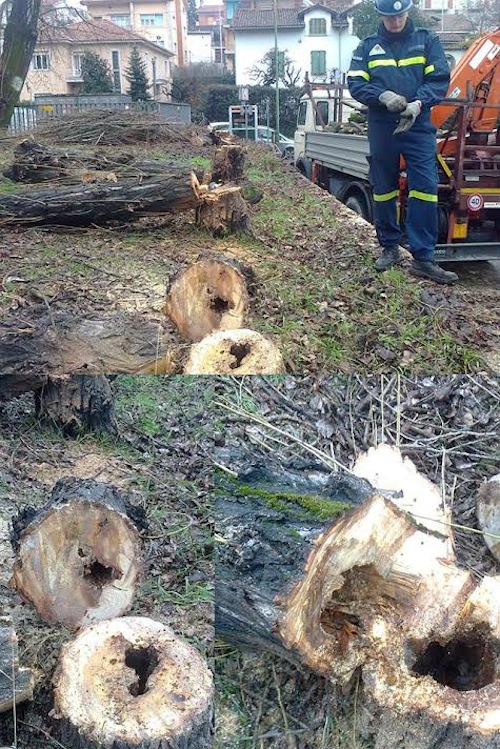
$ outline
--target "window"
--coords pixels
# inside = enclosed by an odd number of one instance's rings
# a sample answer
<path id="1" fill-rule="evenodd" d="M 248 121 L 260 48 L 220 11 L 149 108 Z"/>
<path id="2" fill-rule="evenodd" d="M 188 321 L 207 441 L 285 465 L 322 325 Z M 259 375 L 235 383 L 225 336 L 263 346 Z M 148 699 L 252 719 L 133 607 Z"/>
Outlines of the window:
<path id="1" fill-rule="evenodd" d="M 82 71 L 82 65 L 84 57 L 84 53 L 74 53 L 72 57 L 73 65 L 73 75 L 80 78 Z"/>
<path id="2" fill-rule="evenodd" d="M 33 55 L 32 61 L 32 65 L 33 69 L 38 70 L 50 70 L 50 58 L 48 52 L 40 52 Z"/>
<path id="3" fill-rule="evenodd" d="M 312 18 L 309 23 L 309 35 L 314 36 L 321 36 L 326 35 L 326 19 L 322 18 Z"/>
<path id="4" fill-rule="evenodd" d="M 131 28 L 130 15 L 126 14 L 111 14 L 110 19 L 115 25 L 125 28 Z"/>
<path id="5" fill-rule="evenodd" d="M 325 126 L 328 122 L 328 101 L 316 101 L 316 111 L 315 122 L 316 126 Z"/>
<path id="6" fill-rule="evenodd" d="M 311 76 L 319 76 L 326 75 L 326 51 L 311 51 Z"/>
<path id="7" fill-rule="evenodd" d="M 141 26 L 145 27 L 156 26 L 163 26 L 163 14 L 140 14 L 140 22 Z"/>
<path id="8" fill-rule="evenodd" d="M 113 85 L 113 89 L 115 93 L 121 93 L 121 86 L 120 65 L 119 52 L 115 50 L 116 51 L 112 51 L 112 71 Z"/>

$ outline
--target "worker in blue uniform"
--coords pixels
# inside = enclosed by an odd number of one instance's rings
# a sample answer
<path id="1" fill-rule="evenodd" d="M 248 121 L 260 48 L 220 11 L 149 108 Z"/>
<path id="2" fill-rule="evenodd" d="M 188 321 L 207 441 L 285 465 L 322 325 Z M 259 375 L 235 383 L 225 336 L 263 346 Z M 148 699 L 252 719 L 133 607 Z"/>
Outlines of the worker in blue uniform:
<path id="1" fill-rule="evenodd" d="M 445 97 L 449 83 L 449 68 L 439 38 L 425 29 L 416 28 L 408 14 L 413 0 L 375 0 L 375 6 L 381 18 L 378 31 L 361 42 L 353 54 L 348 80 L 349 89 L 353 98 L 368 106 L 368 135 L 370 147 L 370 179 L 373 193 L 376 233 L 383 252 L 374 265 L 381 272 L 401 260 L 399 246 L 402 234 L 398 219 L 398 206 L 400 155 L 404 156 L 409 187 L 408 206 L 405 225 L 409 248 L 413 256 L 410 273 L 444 284 L 456 282 L 457 274 L 443 270 L 434 260 L 438 229 L 438 177 L 436 157 L 436 131 L 430 120 L 430 108 Z"/>

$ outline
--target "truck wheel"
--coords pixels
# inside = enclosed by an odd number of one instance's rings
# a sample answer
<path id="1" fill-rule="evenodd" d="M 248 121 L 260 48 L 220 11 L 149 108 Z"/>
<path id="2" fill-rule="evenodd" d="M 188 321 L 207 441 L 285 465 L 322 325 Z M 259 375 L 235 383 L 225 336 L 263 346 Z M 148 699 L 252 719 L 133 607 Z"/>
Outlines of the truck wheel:
<path id="1" fill-rule="evenodd" d="M 346 198 L 345 204 L 346 206 L 368 221 L 369 217 L 368 211 L 365 200 L 361 196 L 355 195 L 351 195 Z"/>

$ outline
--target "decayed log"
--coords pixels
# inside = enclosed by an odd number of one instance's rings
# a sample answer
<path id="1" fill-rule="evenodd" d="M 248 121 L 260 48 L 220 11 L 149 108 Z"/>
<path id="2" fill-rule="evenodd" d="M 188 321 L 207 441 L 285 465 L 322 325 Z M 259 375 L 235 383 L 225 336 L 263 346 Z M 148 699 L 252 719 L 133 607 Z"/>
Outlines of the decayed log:
<path id="1" fill-rule="evenodd" d="M 243 178 L 244 172 L 246 156 L 246 149 L 241 145 L 223 145 L 216 150 L 213 160 L 212 173 L 212 180 L 217 183 L 220 182 L 226 183 L 231 182 L 235 182 Z"/>
<path id="2" fill-rule="evenodd" d="M 200 654 L 165 625 L 147 618 L 124 617 L 100 623 L 84 629 L 73 642 L 64 646 L 54 680 L 54 718 L 56 735 L 63 746 L 85 749 L 207 749 L 213 746 L 212 716 L 213 690 L 212 676 Z"/>
<path id="3" fill-rule="evenodd" d="M 479 525 L 483 532 L 485 541 L 491 552 L 496 559 L 500 561 L 500 473 L 481 486 L 478 494 L 477 505 L 477 514 Z"/>
<path id="4" fill-rule="evenodd" d="M 24 375 L 31 381 L 53 375 L 82 373 L 91 374 L 164 374 L 172 371 L 171 337 L 161 324 L 133 314 L 119 313 L 77 319 L 63 312 L 56 311 L 49 315 L 45 306 L 39 305 L 28 308 L 19 315 L 4 319 L 0 325 L 0 375 Z"/>
<path id="5" fill-rule="evenodd" d="M 201 191 L 200 200 L 196 208 L 196 224 L 200 227 L 219 237 L 235 233 L 250 233 L 250 219 L 246 203 L 241 193 L 241 188 L 234 186 L 224 186 L 216 189 Z"/>
<path id="6" fill-rule="evenodd" d="M 281 512 L 279 536 L 274 535 L 268 519 L 261 523 L 262 507 L 253 505 L 253 514 L 246 496 L 243 524 L 233 501 L 218 500 L 218 534 L 220 538 L 216 630 L 229 641 L 273 649 L 346 687 L 357 671 L 362 676 L 365 705 L 373 718 L 368 730 L 376 734 L 376 749 L 487 749 L 500 747 L 500 578 L 475 579 L 469 571 L 456 567 L 445 514 L 440 515 L 437 503 L 429 521 L 425 510 L 411 502 L 411 511 L 421 518 L 417 521 L 404 509 L 412 488 L 406 496 L 393 493 L 392 500 L 376 492 L 356 509 L 321 530 L 289 523 L 287 514 Z"/>
<path id="7" fill-rule="evenodd" d="M 17 637 L 13 627 L 7 625 L 7 620 L 0 619 L 0 713 L 11 709 L 14 703 L 14 692 L 16 704 L 32 698 L 34 680 L 32 672 L 28 669 L 19 667 Z"/>
<path id="8" fill-rule="evenodd" d="M 171 279 L 167 292 L 166 313 L 172 320 L 183 337 L 193 342 L 199 341 L 212 332 L 218 330 L 224 330 L 242 327 L 248 301 L 246 277 L 252 277 L 249 271 L 240 264 L 227 258 L 206 255 Z"/>
<path id="9" fill-rule="evenodd" d="M 76 375 L 71 377 L 55 378 L 49 378 L 43 386 L 35 391 L 35 411 L 38 418 L 59 428 L 63 433 L 73 437 L 93 431 L 100 432 L 116 433 L 117 429 L 114 417 L 113 396 L 108 379 L 103 375 Z"/>
<path id="10" fill-rule="evenodd" d="M 184 374 L 231 374 L 235 375 L 254 374 L 275 374 L 284 373 L 285 367 L 281 354 L 275 345 L 268 339 L 256 332 L 248 329 L 241 328 L 232 330 L 223 330 L 210 334 L 198 343 L 192 345 L 184 369 Z"/>
<path id="11" fill-rule="evenodd" d="M 127 610 L 131 604 L 142 568 L 139 531 L 136 522 L 142 522 L 140 510 L 130 505 L 121 491 L 110 485 L 90 480 L 65 478 L 58 481 L 47 504 L 37 511 L 30 507 L 22 509 L 13 523 L 13 543 L 16 553 L 12 584 L 24 598 L 32 602 L 41 616 L 49 622 L 59 622 L 76 627 L 97 620 L 118 616 Z"/>
<path id="12" fill-rule="evenodd" d="M 179 212 L 195 208 L 198 204 L 198 181 L 193 171 L 180 174 L 167 175 L 153 179 L 126 179 L 104 185 L 90 186 L 53 187 L 49 190 L 31 190 L 20 194 L 0 197 L 0 226 L 50 224 L 80 226 L 106 223 L 112 221 L 132 221 L 146 215 Z"/>

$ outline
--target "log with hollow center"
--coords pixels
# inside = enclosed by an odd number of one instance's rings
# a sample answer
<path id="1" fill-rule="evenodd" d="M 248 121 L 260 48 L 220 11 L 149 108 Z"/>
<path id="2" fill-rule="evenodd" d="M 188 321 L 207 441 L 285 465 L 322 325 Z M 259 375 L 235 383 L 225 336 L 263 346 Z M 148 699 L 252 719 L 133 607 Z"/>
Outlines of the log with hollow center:
<path id="1" fill-rule="evenodd" d="M 199 342 L 192 346 L 184 370 L 184 374 L 231 374 L 235 375 L 252 374 L 279 374 L 285 371 L 284 363 L 281 354 L 277 348 L 270 340 L 258 333 L 249 329 L 241 328 L 232 330 L 220 331 L 208 335 Z"/>
<path id="2" fill-rule="evenodd" d="M 119 615 L 128 609 L 133 599 L 138 578 L 142 567 L 139 530 L 130 516 L 132 511 L 122 493 L 113 486 L 89 480 L 66 478 L 57 482 L 49 502 L 41 510 L 21 512 L 15 524 L 16 542 L 16 560 L 12 582 L 22 596 L 33 603 L 42 617 L 50 622 L 59 622 L 76 627 L 97 620 Z"/>
<path id="3" fill-rule="evenodd" d="M 122 617 L 93 625 L 82 630 L 74 641 L 64 646 L 54 680 L 54 717 L 56 734 L 64 746 L 77 746 L 87 749 L 114 747 L 149 749 L 209 749 L 212 745 L 212 712 L 213 690 L 212 676 L 203 658 L 193 647 L 179 637 L 167 626 L 151 619 L 139 617 Z"/>

